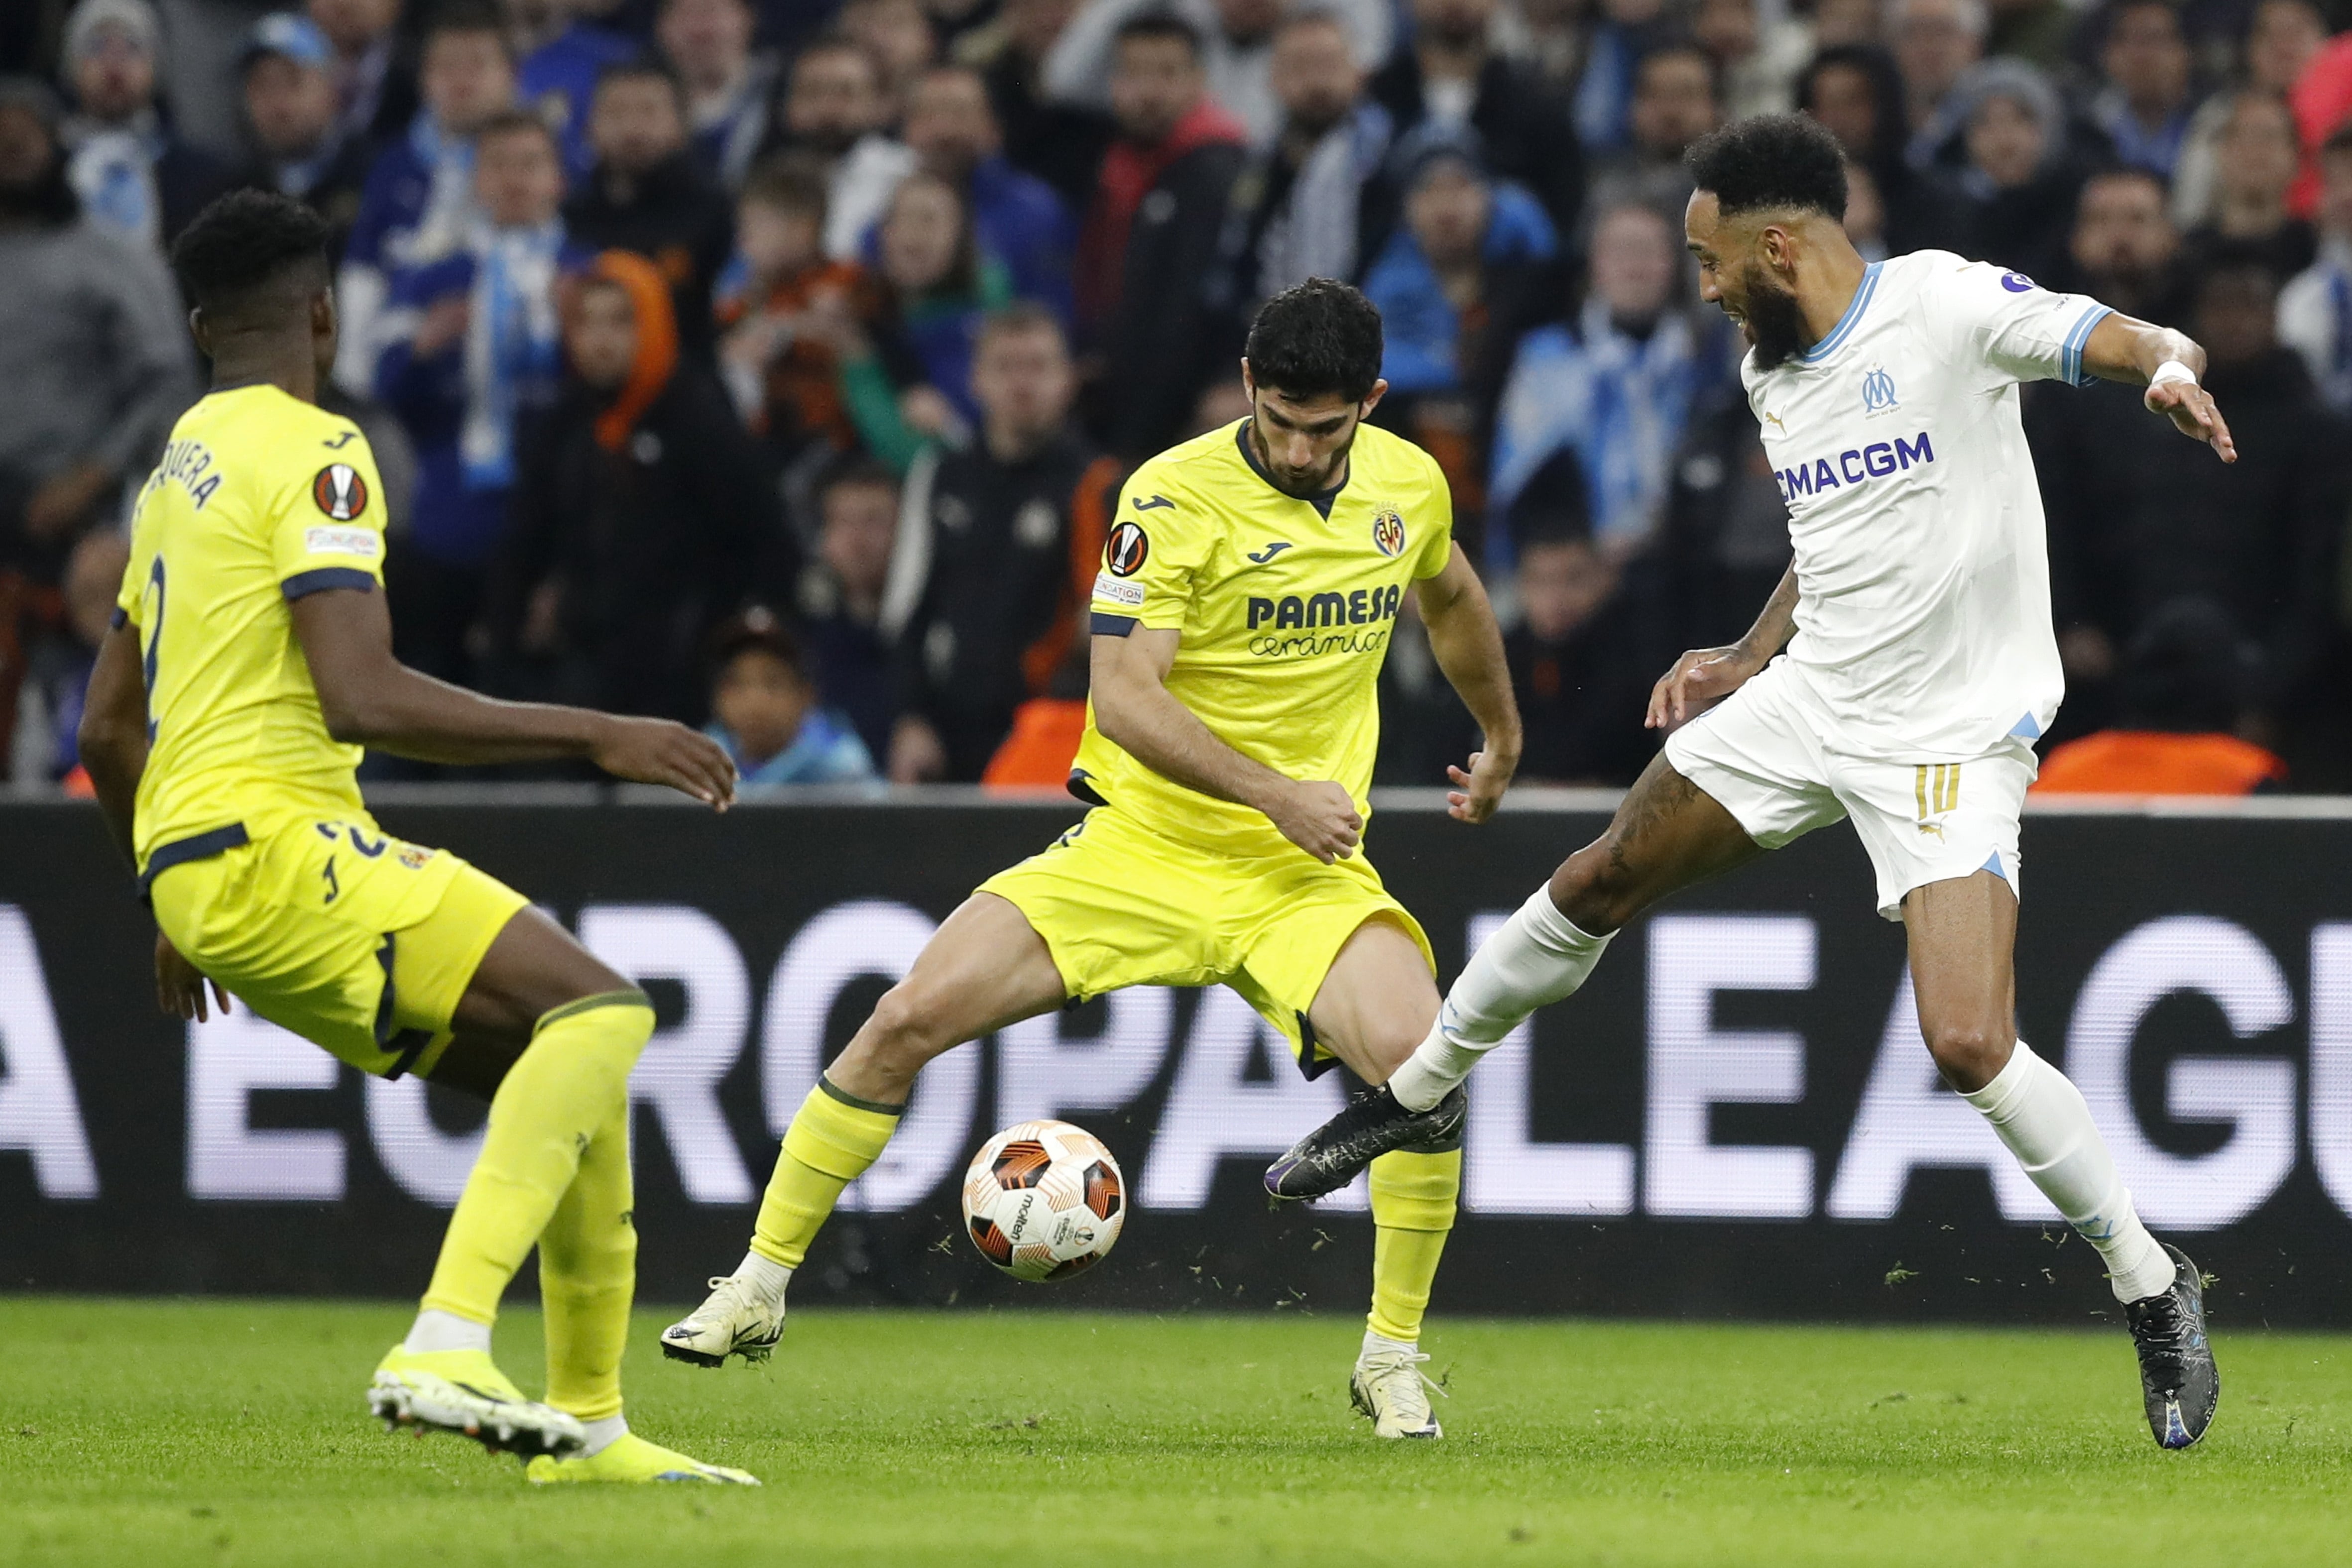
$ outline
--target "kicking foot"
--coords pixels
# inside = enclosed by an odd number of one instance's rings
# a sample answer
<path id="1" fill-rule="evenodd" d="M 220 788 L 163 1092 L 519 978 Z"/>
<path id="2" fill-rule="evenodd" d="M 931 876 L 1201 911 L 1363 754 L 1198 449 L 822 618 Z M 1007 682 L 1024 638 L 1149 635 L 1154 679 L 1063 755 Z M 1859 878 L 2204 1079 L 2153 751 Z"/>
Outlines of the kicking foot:
<path id="1" fill-rule="evenodd" d="M 411 1353 L 396 1344 L 377 1368 L 367 1397 L 371 1411 L 392 1429 L 405 1426 L 419 1431 L 440 1430 L 472 1437 L 492 1452 L 507 1451 L 524 1456 L 567 1456 L 580 1451 L 587 1439 L 580 1422 L 569 1414 L 527 1397 L 498 1368 L 486 1352 L 476 1350 Z"/>
<path id="2" fill-rule="evenodd" d="M 2208 1337 L 2201 1297 L 2202 1279 L 2195 1264 L 2178 1249 L 2167 1244 L 2164 1249 L 2177 1265 L 2174 1281 L 2166 1291 L 2125 1305 L 2139 1363 L 2147 1418 L 2156 1441 L 2166 1449 L 2187 1448 L 2204 1436 L 2217 1409 L 2220 1386 L 2218 1370 Z"/>
<path id="3" fill-rule="evenodd" d="M 533 1458 L 527 1468 L 527 1478 L 531 1484 L 693 1482 L 759 1486 L 759 1479 L 744 1470 L 708 1464 L 650 1442 L 632 1433 L 625 1433 L 594 1454 L 558 1458 L 544 1457 Z"/>
<path id="4" fill-rule="evenodd" d="M 1427 1112 L 1412 1112 L 1401 1105 L 1385 1084 L 1357 1096 L 1339 1113 L 1306 1136 L 1265 1171 L 1265 1188 L 1277 1199 L 1312 1201 L 1340 1189 L 1379 1156 L 1398 1150 L 1446 1142 L 1459 1134 L 1466 1113 L 1466 1090 L 1459 1085 Z"/>
<path id="5" fill-rule="evenodd" d="M 748 1364 L 766 1361 L 781 1338 L 784 1311 L 780 1301 L 772 1308 L 762 1293 L 738 1278 L 728 1276 L 709 1279 L 710 1293 L 699 1308 L 662 1332 L 661 1347 L 666 1357 L 709 1368 L 720 1368 L 730 1354 L 740 1355 Z"/>
<path id="6" fill-rule="evenodd" d="M 1372 1420 L 1376 1436 L 1383 1439 L 1434 1439 L 1442 1437 L 1442 1428 L 1432 1409 L 1427 1392 L 1435 1387 L 1442 1396 L 1444 1393 L 1420 1370 L 1431 1357 L 1416 1351 L 1368 1349 L 1361 1353 L 1350 1377 L 1350 1396 L 1355 1408 Z"/>

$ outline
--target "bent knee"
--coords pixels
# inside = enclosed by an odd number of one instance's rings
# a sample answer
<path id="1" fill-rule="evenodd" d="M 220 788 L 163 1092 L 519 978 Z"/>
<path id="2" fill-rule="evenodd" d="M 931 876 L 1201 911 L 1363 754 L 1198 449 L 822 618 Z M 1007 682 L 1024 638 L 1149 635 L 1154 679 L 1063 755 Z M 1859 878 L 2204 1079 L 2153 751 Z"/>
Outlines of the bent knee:
<path id="1" fill-rule="evenodd" d="M 1957 1026 L 1923 1030 L 1927 1046 L 1943 1079 L 1961 1092 L 1973 1092 L 1992 1081 L 2006 1065 L 2013 1051 L 2014 1040 L 2011 1031 L 1975 1026 Z"/>
<path id="2" fill-rule="evenodd" d="M 1548 887 L 1554 904 L 1562 915 L 1588 935 L 1597 936 L 1612 934 L 1634 918 L 1649 902 L 1648 894 L 1625 866 L 1622 843 L 1613 830 L 1570 857 L 1556 872 Z"/>
<path id="3" fill-rule="evenodd" d="M 958 1043 L 939 1026 L 941 1009 L 913 981 L 902 981 L 887 991 L 877 1002 L 858 1043 L 879 1060 L 911 1070 L 919 1066 Z"/>

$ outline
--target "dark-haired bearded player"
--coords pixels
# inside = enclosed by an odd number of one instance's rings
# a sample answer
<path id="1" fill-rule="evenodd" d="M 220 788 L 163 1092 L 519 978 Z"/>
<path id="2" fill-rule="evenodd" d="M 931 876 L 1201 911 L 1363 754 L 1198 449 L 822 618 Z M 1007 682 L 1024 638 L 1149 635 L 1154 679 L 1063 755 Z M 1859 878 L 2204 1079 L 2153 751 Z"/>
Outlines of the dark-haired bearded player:
<path id="1" fill-rule="evenodd" d="M 1742 376 L 1790 513 L 1794 563 L 1754 626 L 1736 645 L 1685 653 L 1654 689 L 1647 722 L 1668 737 L 1600 840 L 1574 854 L 1472 958 L 1412 1059 L 1268 1170 L 1269 1190 L 1294 1198 L 1330 1192 L 1402 1135 L 1532 1011 L 1576 991 L 1617 929 L 1661 898 L 1849 816 L 1874 866 L 1879 913 L 1905 924 L 1921 1032 L 1939 1071 L 1987 1119 L 2042 1193 L 2103 1257 L 2139 1353 L 2147 1420 L 2163 1448 L 2187 1448 L 2207 1430 L 2219 1396 L 2195 1267 L 2148 1235 L 2079 1092 L 2013 1034 L 2020 808 L 2063 688 L 2051 619 L 2042 508 L 2017 407 L 2020 382 L 2099 378 L 2147 386 L 2147 406 L 2233 462 L 2231 436 L 2197 378 L 2206 356 L 2193 340 L 1993 267 L 1934 250 L 1866 265 L 1842 229 L 1846 182 L 1837 141 L 1811 120 L 1762 116 L 1720 131 L 1693 148 L 1686 235 L 1706 297 L 1741 326 L 1751 346 Z"/>
<path id="2" fill-rule="evenodd" d="M 1095 809 L 1050 848 L 988 881 L 949 917 L 809 1093 L 786 1132 L 747 1256 L 696 1312 L 664 1333 L 665 1354 L 703 1366 L 766 1356 L 781 1337 L 787 1283 L 843 1189 L 882 1155 L 922 1066 L 949 1049 L 1065 1004 L 1134 985 L 1230 985 L 1288 1040 L 1310 1079 L 1337 1061 L 1376 1083 L 1409 1055 L 1436 1017 L 1438 1001 L 1428 940 L 1358 851 L 1377 737 L 1377 677 L 1404 593 L 1414 593 L 1439 664 L 1485 731 L 1488 746 L 1454 777 L 1454 816 L 1483 821 L 1508 785 L 1521 741 L 1499 634 L 1478 580 L 1451 536 L 1451 496 L 1433 458 L 1400 437 L 1362 422 L 1384 392 L 1380 313 L 1347 285 L 1314 278 L 1267 300 L 1252 325 L 1243 371 L 1254 413 L 1150 459 L 1127 482 L 1092 599 L 1092 711 L 1070 787 Z M 1381 1438 L 1437 1438 L 1417 1338 L 1460 1186 L 1464 1094 L 1452 1093 L 1372 1165 L 1373 1301 L 1350 1392 Z M 992 1229 L 975 1239 L 1003 1261 L 1023 1238 Z"/>

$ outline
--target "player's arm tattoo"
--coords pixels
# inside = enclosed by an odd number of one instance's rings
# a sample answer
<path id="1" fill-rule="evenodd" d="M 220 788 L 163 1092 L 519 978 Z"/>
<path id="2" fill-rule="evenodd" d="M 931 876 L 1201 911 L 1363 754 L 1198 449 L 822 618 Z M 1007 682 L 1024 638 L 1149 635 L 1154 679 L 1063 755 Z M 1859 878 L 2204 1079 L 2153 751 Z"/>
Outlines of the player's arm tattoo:
<path id="1" fill-rule="evenodd" d="M 1750 629 L 1735 646 L 1748 662 L 1760 668 L 1785 646 L 1795 630 L 1794 613 L 1800 594 L 1797 577 L 1793 561 Z"/>

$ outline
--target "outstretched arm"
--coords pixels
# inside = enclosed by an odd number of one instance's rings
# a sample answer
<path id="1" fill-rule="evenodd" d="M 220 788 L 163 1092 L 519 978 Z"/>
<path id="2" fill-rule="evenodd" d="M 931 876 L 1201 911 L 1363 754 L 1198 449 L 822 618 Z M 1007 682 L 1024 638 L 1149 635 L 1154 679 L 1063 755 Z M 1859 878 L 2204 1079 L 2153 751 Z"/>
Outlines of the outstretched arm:
<path id="1" fill-rule="evenodd" d="M 1500 633 L 1484 588 L 1459 545 L 1454 544 L 1444 570 L 1416 585 L 1417 603 L 1437 663 L 1482 729 L 1485 747 L 1470 758 L 1468 770 L 1448 765 L 1448 776 L 1458 788 L 1449 794 L 1449 815 L 1475 824 L 1490 818 L 1513 778 L 1521 752 L 1523 735 Z"/>
<path id="2" fill-rule="evenodd" d="M 2099 321 L 2084 346 L 2083 367 L 2102 379 L 2148 387 L 2144 402 L 2150 411 L 2166 414 L 2182 434 L 2209 444 L 2224 463 L 2234 463 L 2238 455 L 2231 433 L 2210 397 L 2198 383 L 2208 363 L 2203 348 L 2184 334 L 2114 312 Z M 2179 368 L 2158 379 L 2168 365 Z"/>
<path id="3" fill-rule="evenodd" d="M 1214 798 L 1262 811 L 1286 839 L 1325 864 L 1353 853 L 1364 825 L 1346 789 L 1335 781 L 1295 781 L 1233 748 L 1164 688 L 1181 633 L 1137 626 L 1125 636 L 1097 634 L 1092 639 L 1090 674 L 1096 724 L 1104 736 L 1160 776 Z"/>
<path id="4" fill-rule="evenodd" d="M 1727 696 L 1784 647 L 1795 631 L 1794 612 L 1800 594 L 1793 561 L 1750 630 L 1734 645 L 1685 652 L 1654 685 L 1645 719 L 1646 728 L 1671 729 Z"/>
<path id="5" fill-rule="evenodd" d="M 386 601 L 378 591 L 337 588 L 306 594 L 290 602 L 293 622 L 315 684 L 327 729 L 337 739 L 420 760 L 457 765 L 584 758 L 620 779 L 668 786 L 721 810 L 734 800 L 735 771 L 724 750 L 706 737 L 669 720 L 614 716 L 580 708 L 494 700 L 410 670 L 394 658 Z"/>

